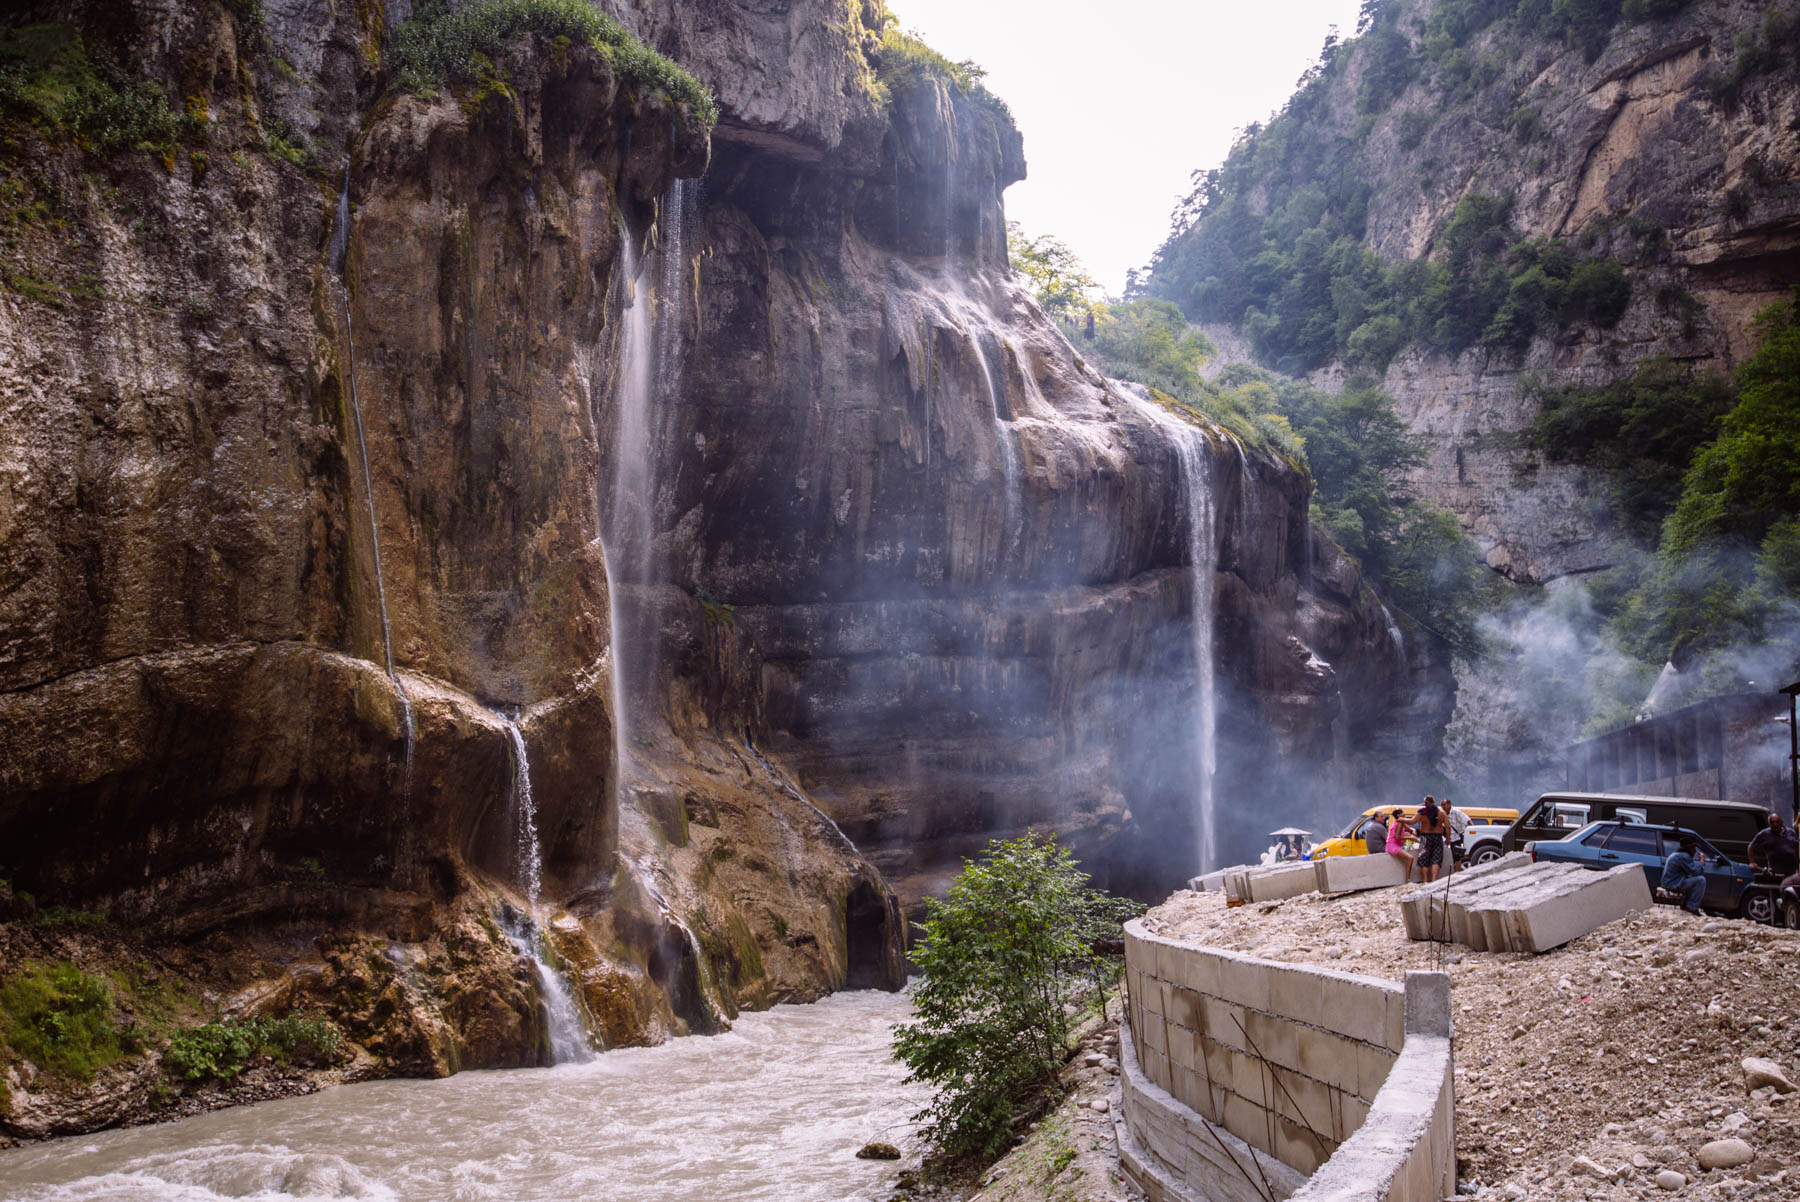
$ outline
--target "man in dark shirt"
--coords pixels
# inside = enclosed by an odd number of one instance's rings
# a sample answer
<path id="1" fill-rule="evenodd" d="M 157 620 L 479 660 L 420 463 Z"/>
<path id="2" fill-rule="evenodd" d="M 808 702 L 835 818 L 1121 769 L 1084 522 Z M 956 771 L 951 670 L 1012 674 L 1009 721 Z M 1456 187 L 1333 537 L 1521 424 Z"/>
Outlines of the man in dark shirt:
<path id="1" fill-rule="evenodd" d="M 1387 833 L 1387 828 L 1378 814 L 1369 817 L 1361 829 L 1368 854 L 1377 855 L 1384 853 Z"/>
<path id="2" fill-rule="evenodd" d="M 1760 873 L 1768 873 L 1784 878 L 1795 873 L 1800 854 L 1797 850 L 1796 834 L 1785 829 L 1785 823 L 1780 814 L 1771 812 L 1768 818 L 1767 828 L 1758 834 L 1748 845 L 1749 859 L 1752 867 Z"/>

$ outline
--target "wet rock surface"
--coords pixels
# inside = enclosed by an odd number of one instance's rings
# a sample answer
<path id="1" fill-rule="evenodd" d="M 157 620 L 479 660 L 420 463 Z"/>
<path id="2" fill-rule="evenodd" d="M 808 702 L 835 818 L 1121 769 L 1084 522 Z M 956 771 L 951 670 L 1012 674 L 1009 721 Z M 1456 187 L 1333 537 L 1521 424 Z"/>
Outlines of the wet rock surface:
<path id="1" fill-rule="evenodd" d="M 1442 969 L 1451 973 L 1455 1046 L 1458 1180 L 1500 1196 L 1535 1199 L 1656 1199 L 1672 1188 L 1708 1198 L 1778 1197 L 1794 1190 L 1800 1135 L 1793 1099 L 1770 1086 L 1748 1089 L 1740 1062 L 1750 1052 L 1789 1066 L 1800 1062 L 1800 1029 L 1779 986 L 1800 946 L 1800 935 L 1742 921 L 1700 921 L 1666 905 L 1616 921 L 1543 956 L 1462 951 L 1407 941 L 1399 921 L 1398 888 L 1352 896 L 1310 897 L 1226 910 L 1221 895 L 1180 892 L 1149 913 L 1159 934 L 1289 962 L 1315 962 L 1327 942 L 1344 950 L 1332 968 L 1398 980 L 1409 969 Z M 1718 1142 L 1733 1144 L 1731 1152 L 1704 1150 Z"/>

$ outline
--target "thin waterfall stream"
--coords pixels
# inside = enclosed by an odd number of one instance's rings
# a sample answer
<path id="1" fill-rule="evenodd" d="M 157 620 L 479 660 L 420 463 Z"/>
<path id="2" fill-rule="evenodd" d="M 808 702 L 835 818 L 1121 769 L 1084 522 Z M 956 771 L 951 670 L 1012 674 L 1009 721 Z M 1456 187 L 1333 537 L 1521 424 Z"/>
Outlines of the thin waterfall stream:
<path id="1" fill-rule="evenodd" d="M 1213 630 L 1217 559 L 1216 511 L 1207 464 L 1209 452 L 1205 434 L 1197 427 L 1163 409 L 1160 405 L 1126 388 L 1124 395 L 1169 436 L 1181 472 L 1186 513 L 1188 568 L 1192 595 L 1190 636 L 1196 673 L 1195 704 L 1192 726 L 1198 775 L 1194 801 L 1198 871 L 1204 872 L 1219 865 L 1219 856 L 1214 799 L 1214 778 L 1217 765 L 1215 667 Z"/>
<path id="2" fill-rule="evenodd" d="M 502 714 L 511 747 L 513 778 L 511 803 L 517 874 L 526 893 L 528 911 L 517 920 L 501 924 L 516 949 L 532 962 L 546 1014 L 552 1064 L 578 1063 L 592 1058 L 593 1052 L 580 1008 L 565 979 L 548 954 L 541 928 L 542 851 L 532 787 L 527 747 L 516 716 Z"/>
<path id="3" fill-rule="evenodd" d="M 624 292 L 615 401 L 618 416 L 610 488 L 601 509 L 602 542 L 609 570 L 617 772 L 622 790 L 630 776 L 635 737 L 634 708 L 648 688 L 656 619 L 653 589 L 658 574 L 654 556 L 657 499 L 656 428 L 659 400 L 681 371 L 681 325 L 686 273 L 685 218 L 691 199 L 689 181 L 677 180 L 661 199 L 648 255 L 642 254 L 634 238 L 626 236 L 620 260 Z M 629 582 L 636 595 L 627 600 L 625 582 Z"/>
<path id="4" fill-rule="evenodd" d="M 350 172 L 347 164 L 338 197 L 333 231 L 329 247 L 329 264 L 335 284 L 334 294 L 345 333 L 344 377 L 358 447 L 375 579 L 385 669 L 396 692 L 401 709 L 405 743 L 402 793 L 410 795 L 416 733 L 409 696 L 395 668 L 381 557 L 380 540 L 365 430 L 356 386 L 354 333 L 346 273 L 351 217 L 349 195 Z"/>

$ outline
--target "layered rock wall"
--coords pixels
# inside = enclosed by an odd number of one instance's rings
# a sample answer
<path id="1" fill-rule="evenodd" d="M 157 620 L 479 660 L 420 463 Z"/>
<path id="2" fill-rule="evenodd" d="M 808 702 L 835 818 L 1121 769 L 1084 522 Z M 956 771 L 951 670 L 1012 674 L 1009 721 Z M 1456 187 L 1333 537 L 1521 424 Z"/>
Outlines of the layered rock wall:
<path id="1" fill-rule="evenodd" d="M 1460 515 L 1492 567 L 1518 581 L 1541 581 L 1607 566 L 1621 551 L 1605 492 L 1580 467 L 1546 462 L 1521 447 L 1519 436 L 1536 412 L 1530 381 L 1599 384 L 1627 377 L 1645 359 L 1663 354 L 1704 371 L 1729 372 L 1754 349 L 1752 319 L 1800 279 L 1800 216 L 1794 171 L 1800 159 L 1800 94 L 1786 70 L 1749 73 L 1739 89 L 1724 88 L 1773 13 L 1766 3 L 1695 3 L 1670 20 L 1620 23 L 1596 58 L 1555 38 L 1519 34 L 1504 20 L 1476 37 L 1467 50 L 1485 82 L 1469 95 L 1450 97 L 1424 82 L 1411 85 L 1377 120 L 1358 154 L 1356 173 L 1372 185 L 1367 242 L 1390 261 L 1429 254 L 1460 199 L 1472 191 L 1509 199 L 1514 227 L 1528 237 L 1584 238 L 1587 252 L 1632 263 L 1633 302 L 1617 327 L 1600 332 L 1585 326 L 1538 338 L 1518 357 L 1476 348 L 1452 359 L 1409 350 L 1393 361 L 1383 381 L 1428 452 L 1413 478 L 1421 492 Z M 1327 120 L 1346 132 L 1363 118 L 1356 105 L 1364 69 L 1360 57 L 1330 91 Z M 1406 0 L 1398 26 L 1419 44 L 1434 0 Z M 1407 137 L 1422 115 L 1430 115 L 1423 137 Z"/>

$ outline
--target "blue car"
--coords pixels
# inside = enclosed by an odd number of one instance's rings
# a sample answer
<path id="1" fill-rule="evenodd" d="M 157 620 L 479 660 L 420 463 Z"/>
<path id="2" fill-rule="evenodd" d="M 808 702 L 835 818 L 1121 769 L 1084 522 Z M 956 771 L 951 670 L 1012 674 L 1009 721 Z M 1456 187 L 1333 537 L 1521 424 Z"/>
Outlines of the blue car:
<path id="1" fill-rule="evenodd" d="M 1706 883 L 1702 904 L 1705 909 L 1766 922 L 1772 920 L 1773 904 L 1755 884 L 1755 873 L 1748 865 L 1736 864 L 1705 839 L 1682 828 L 1609 820 L 1589 823 L 1560 840 L 1532 842 L 1526 845 L 1534 861 L 1563 861 L 1601 870 L 1632 862 L 1642 866 L 1653 894 L 1660 885 L 1665 859 L 1679 849 L 1682 838 L 1691 838 L 1699 845 L 1698 864 Z M 1767 907 L 1768 915 L 1758 911 Z"/>

